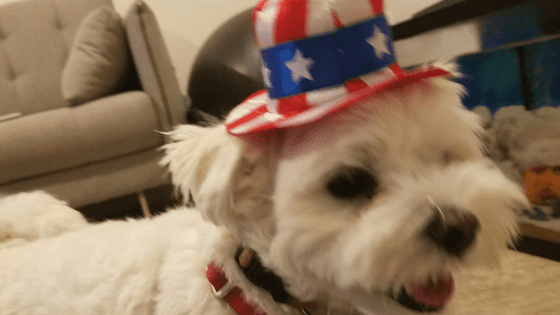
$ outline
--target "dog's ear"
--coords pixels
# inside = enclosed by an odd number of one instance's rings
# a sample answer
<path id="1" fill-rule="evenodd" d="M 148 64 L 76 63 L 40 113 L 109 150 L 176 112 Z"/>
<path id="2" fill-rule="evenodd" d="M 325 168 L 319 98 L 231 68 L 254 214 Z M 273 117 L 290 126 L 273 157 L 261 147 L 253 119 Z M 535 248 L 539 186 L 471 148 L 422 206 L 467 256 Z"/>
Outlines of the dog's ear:
<path id="1" fill-rule="evenodd" d="M 191 125 L 181 125 L 169 134 L 171 142 L 163 147 L 165 155 L 160 164 L 166 165 L 171 173 L 172 182 L 181 192 L 184 198 L 192 198 L 196 206 L 205 218 L 216 224 L 220 223 L 221 219 L 225 214 L 220 212 L 229 210 L 232 204 L 231 185 L 232 178 L 240 158 L 243 145 L 238 139 L 230 136 L 222 125 L 211 127 L 202 127 Z"/>
<path id="2" fill-rule="evenodd" d="M 163 147 L 165 154 L 161 164 L 166 165 L 171 173 L 173 185 L 180 189 L 184 198 L 192 198 L 197 208 L 202 214 L 204 218 L 218 225 L 232 226 L 238 223 L 242 217 L 251 216 L 251 211 L 261 208 L 262 204 L 254 204 L 268 199 L 268 189 L 269 182 L 266 166 L 262 162 L 263 145 L 254 146 L 227 133 L 224 126 L 202 127 L 191 125 L 183 125 L 168 134 L 171 142 Z"/>

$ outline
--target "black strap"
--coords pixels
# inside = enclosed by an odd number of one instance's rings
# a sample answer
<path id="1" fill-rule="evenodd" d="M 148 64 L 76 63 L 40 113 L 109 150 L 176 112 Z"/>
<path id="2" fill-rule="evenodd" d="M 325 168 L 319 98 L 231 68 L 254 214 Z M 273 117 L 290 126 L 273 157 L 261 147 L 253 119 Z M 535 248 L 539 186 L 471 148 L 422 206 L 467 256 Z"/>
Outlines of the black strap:
<path id="1" fill-rule="evenodd" d="M 290 296 L 284 288 L 284 284 L 281 278 L 263 266 L 257 255 L 253 256 L 246 266 L 241 266 L 239 259 L 240 256 L 245 249 L 240 245 L 235 255 L 235 259 L 240 268 L 248 279 L 255 285 L 262 288 L 270 293 L 274 301 L 285 304 L 289 302 Z"/>

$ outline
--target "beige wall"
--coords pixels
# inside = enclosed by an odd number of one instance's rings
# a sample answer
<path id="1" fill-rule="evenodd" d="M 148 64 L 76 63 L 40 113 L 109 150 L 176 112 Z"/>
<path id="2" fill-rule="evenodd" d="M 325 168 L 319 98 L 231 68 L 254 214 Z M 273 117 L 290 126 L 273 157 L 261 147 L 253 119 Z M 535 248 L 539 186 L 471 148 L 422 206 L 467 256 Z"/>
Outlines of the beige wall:
<path id="1" fill-rule="evenodd" d="M 259 0 L 144 0 L 152 9 L 156 16 L 174 64 L 181 89 L 185 93 L 191 66 L 198 50 L 215 29 L 228 19 L 238 13 L 255 5 Z M 409 18 L 416 12 L 441 0 L 385 0 L 387 13 L 392 24 L 401 22 Z M 113 0 L 115 8 L 120 14 L 124 15 L 135 0 Z M 0 0 L 0 4 L 11 2 L 26 0 Z"/>
<path id="2" fill-rule="evenodd" d="M 396 24 L 402 22 L 411 18 L 413 14 L 422 10 L 442 0 L 385 0 L 385 9 L 386 13 L 389 17 L 391 24 Z"/>

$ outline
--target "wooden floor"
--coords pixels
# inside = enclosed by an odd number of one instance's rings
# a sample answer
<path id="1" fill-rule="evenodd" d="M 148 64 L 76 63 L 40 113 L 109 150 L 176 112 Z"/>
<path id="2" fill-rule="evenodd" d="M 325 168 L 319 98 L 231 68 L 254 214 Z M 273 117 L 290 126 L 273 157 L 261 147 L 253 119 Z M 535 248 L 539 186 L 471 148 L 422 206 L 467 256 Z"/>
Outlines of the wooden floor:
<path id="1" fill-rule="evenodd" d="M 138 196 L 133 194 L 111 200 L 97 204 L 90 205 L 77 209 L 91 222 L 98 222 L 106 220 L 110 220 L 130 218 L 140 218 L 144 217 Z M 174 190 L 171 185 L 167 185 L 148 190 L 144 192 L 152 215 L 156 215 L 167 210 L 169 207 L 173 207 L 181 203 Z"/>
<path id="2" fill-rule="evenodd" d="M 537 226 L 525 223 L 521 223 L 521 232 L 523 236 L 514 246 L 516 250 L 560 262 L 560 233 Z"/>

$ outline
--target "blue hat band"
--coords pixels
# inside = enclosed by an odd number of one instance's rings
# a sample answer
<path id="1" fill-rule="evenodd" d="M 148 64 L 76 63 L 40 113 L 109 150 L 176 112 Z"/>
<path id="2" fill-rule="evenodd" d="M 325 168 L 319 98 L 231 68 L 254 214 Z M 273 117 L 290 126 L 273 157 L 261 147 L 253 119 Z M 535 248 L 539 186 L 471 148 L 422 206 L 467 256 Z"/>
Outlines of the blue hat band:
<path id="1" fill-rule="evenodd" d="M 336 86 L 342 84 L 346 81 L 384 68 L 395 62 L 394 50 L 390 28 L 385 17 L 382 15 L 358 24 L 323 35 L 283 43 L 260 51 L 264 80 L 270 99 L 282 98 L 327 87 Z"/>

